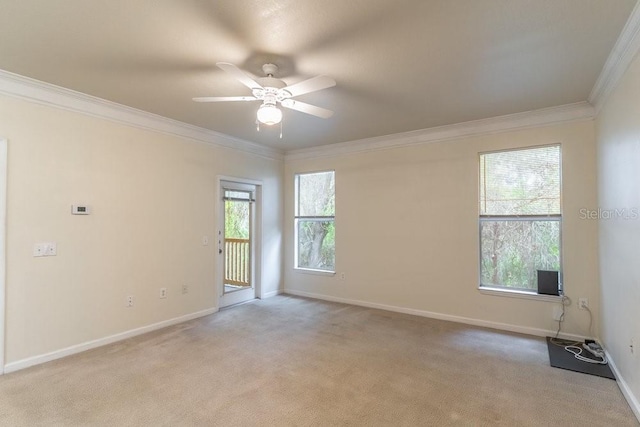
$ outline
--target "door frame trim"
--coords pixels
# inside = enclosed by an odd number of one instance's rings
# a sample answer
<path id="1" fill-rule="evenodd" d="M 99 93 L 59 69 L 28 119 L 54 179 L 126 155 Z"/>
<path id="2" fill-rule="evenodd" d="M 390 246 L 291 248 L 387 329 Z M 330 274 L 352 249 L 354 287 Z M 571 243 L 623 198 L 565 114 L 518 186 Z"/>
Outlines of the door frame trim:
<path id="1" fill-rule="evenodd" d="M 223 283 L 223 258 L 218 251 L 222 242 L 220 241 L 221 233 L 224 228 L 223 218 L 221 214 L 223 205 L 222 181 L 255 186 L 255 207 L 254 218 L 255 216 L 253 246 L 254 250 L 252 274 L 255 293 L 255 298 L 264 299 L 261 282 L 262 274 L 262 196 L 263 181 L 259 180 L 250 179 L 224 175 L 218 175 L 216 179 L 216 194 L 217 194 L 215 206 L 216 223 L 215 228 L 216 247 L 215 278 L 215 307 L 220 308 L 220 300 Z"/>

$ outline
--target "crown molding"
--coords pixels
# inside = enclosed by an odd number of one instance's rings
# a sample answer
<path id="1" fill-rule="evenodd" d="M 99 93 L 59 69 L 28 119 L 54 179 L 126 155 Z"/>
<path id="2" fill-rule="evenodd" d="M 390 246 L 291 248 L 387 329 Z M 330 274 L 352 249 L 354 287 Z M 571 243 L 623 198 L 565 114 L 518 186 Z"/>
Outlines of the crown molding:
<path id="1" fill-rule="evenodd" d="M 358 140 L 316 147 L 287 151 L 285 155 L 285 161 L 350 154 L 396 148 L 445 141 L 467 137 L 471 137 L 552 125 L 576 121 L 591 120 L 595 117 L 595 111 L 592 105 L 587 102 L 577 103 L 478 120 L 420 130 Z"/>
<path id="2" fill-rule="evenodd" d="M 251 142 L 161 116 L 65 88 L 40 81 L 0 69 L 0 94 L 22 99 L 36 103 L 107 120 L 143 129 L 181 137 L 229 149 L 236 150 L 271 159 L 283 160 L 283 152 Z"/>
<path id="3" fill-rule="evenodd" d="M 139 128 L 186 138 L 275 160 L 294 160 L 380 150 L 449 140 L 549 125 L 573 121 L 594 119 L 595 111 L 591 104 L 584 102 L 444 126 L 328 145 L 295 150 L 285 152 L 251 142 L 126 106 L 89 95 L 2 70 L 0 70 L 0 94 L 27 100 L 38 104 L 50 106 Z"/>
<path id="4" fill-rule="evenodd" d="M 604 66 L 587 100 L 595 107 L 596 116 L 598 114 L 610 94 L 615 88 L 637 54 L 640 50 L 640 2 L 637 2 L 606 61 Z"/>

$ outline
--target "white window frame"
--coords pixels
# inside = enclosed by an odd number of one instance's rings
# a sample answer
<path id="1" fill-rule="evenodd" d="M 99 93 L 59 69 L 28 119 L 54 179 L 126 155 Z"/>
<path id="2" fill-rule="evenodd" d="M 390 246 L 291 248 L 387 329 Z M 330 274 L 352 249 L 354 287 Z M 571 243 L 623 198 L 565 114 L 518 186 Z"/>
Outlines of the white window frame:
<path id="1" fill-rule="evenodd" d="M 295 173 L 294 176 L 294 254 L 294 269 L 298 271 L 303 272 L 324 275 L 335 275 L 335 252 L 334 255 L 334 270 L 328 270 L 316 269 L 305 267 L 301 267 L 298 265 L 299 255 L 298 225 L 300 220 L 309 221 L 333 221 L 335 231 L 335 207 L 333 216 L 304 216 L 300 215 L 299 196 L 300 192 L 299 181 L 300 176 L 327 173 L 333 173 L 334 185 L 335 187 L 335 170 L 319 170 L 319 171 Z M 334 195 L 334 208 L 335 206 L 335 193 Z"/>
<path id="2" fill-rule="evenodd" d="M 562 298 L 564 292 L 563 285 L 563 240 L 562 231 L 563 227 L 562 166 L 562 145 L 558 143 L 550 144 L 484 152 L 478 153 L 478 175 L 479 179 L 478 196 L 478 268 L 478 288 L 482 293 L 499 295 L 504 296 L 530 298 L 553 301 Z M 536 290 L 524 288 L 518 288 L 496 285 L 484 285 L 482 282 L 482 223 L 489 221 L 557 221 L 559 224 L 559 267 L 558 271 L 559 287 L 559 296 L 551 295 L 538 294 Z M 481 191 L 480 187 L 482 184 L 480 162 L 483 155 L 489 155 L 493 153 L 523 151 L 543 148 L 546 147 L 558 147 L 559 151 L 559 173 L 560 195 L 560 214 L 524 215 L 485 215 L 481 214 L 480 206 L 481 200 Z"/>

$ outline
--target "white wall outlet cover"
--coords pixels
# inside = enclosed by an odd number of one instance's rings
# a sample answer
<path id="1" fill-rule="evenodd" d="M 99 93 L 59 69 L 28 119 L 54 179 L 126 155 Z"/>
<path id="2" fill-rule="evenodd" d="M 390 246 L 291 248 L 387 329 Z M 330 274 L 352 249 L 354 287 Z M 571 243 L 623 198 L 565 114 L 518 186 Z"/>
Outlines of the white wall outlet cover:
<path id="1" fill-rule="evenodd" d="M 563 320 L 562 318 L 562 314 L 563 312 L 562 307 L 553 307 L 553 318 L 555 321 L 559 321 Z"/>

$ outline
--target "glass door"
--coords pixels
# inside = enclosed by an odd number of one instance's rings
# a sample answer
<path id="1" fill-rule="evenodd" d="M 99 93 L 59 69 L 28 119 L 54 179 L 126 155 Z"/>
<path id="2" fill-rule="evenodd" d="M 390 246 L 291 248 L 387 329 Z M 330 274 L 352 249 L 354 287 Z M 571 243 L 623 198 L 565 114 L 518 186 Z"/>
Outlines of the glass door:
<path id="1" fill-rule="evenodd" d="M 222 265 L 222 283 L 220 307 L 224 307 L 246 301 L 255 298 L 255 288 L 253 282 L 253 261 L 254 255 L 253 228 L 254 219 L 255 187 L 251 185 L 227 182 L 222 182 L 221 192 L 223 196 L 222 207 L 223 228 L 221 232 L 220 252 L 223 258 Z"/>

